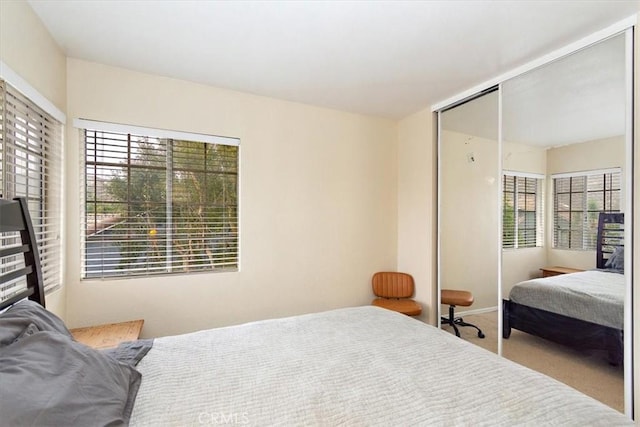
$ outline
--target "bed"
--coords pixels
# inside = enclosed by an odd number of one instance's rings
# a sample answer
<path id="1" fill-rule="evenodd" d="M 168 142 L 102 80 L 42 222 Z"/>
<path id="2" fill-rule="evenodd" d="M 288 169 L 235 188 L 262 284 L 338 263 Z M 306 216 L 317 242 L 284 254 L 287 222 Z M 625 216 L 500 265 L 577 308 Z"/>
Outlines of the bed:
<path id="1" fill-rule="evenodd" d="M 247 425 L 444 425 L 634 425 L 624 415 L 567 386 L 410 317 L 374 306 L 346 308 L 128 343 L 107 352 L 92 349 L 74 341 L 63 322 L 42 306 L 44 296 L 27 290 L 27 298 L 4 304 L 0 319 L 0 410 L 3 425 L 138 425 L 142 426 L 238 424 Z"/>
<path id="2" fill-rule="evenodd" d="M 596 261 L 596 269 L 592 270 L 529 280 L 519 283 L 513 287 L 509 294 L 509 298 L 503 301 L 503 338 L 509 339 L 512 328 L 581 350 L 596 350 L 606 352 L 609 363 L 616 365 L 623 364 L 624 303 L 625 297 L 624 258 L 624 213 L 601 213 L 599 217 L 597 238 Z"/>

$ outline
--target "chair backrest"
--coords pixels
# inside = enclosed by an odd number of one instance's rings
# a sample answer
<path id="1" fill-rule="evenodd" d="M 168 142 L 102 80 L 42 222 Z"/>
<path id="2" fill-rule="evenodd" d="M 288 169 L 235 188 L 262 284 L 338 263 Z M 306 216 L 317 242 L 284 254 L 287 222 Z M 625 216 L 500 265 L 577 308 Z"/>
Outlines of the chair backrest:
<path id="1" fill-rule="evenodd" d="M 372 282 L 373 291 L 376 296 L 384 298 L 409 298 L 413 296 L 414 292 L 414 281 L 412 276 L 406 273 L 394 272 L 378 272 L 373 275 Z"/>

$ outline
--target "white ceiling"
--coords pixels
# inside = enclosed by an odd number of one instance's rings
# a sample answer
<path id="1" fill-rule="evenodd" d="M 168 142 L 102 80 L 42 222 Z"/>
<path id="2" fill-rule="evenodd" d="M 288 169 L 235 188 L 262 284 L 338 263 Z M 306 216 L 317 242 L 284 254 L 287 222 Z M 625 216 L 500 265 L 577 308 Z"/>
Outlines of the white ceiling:
<path id="1" fill-rule="evenodd" d="M 354 112 L 392 118 L 401 118 L 456 94 L 636 13 L 640 10 L 640 1 L 481 1 L 168 1 L 129 1 L 29 0 L 30 4 L 63 50 L 71 57 L 272 97 Z"/>

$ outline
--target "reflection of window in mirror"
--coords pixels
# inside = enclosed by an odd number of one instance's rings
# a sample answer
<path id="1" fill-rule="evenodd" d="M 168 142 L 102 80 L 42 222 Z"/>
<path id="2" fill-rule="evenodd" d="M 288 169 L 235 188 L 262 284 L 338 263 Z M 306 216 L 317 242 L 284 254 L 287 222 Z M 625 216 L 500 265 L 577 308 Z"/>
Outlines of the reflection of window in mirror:
<path id="1" fill-rule="evenodd" d="M 503 177 L 503 249 L 519 249 L 543 246 L 544 231 L 543 226 L 544 211 L 543 204 L 544 197 L 543 190 L 544 177 L 540 175 L 526 175 L 515 172 L 504 172 Z"/>
<path id="2" fill-rule="evenodd" d="M 612 171 L 590 171 L 585 173 L 573 174 L 552 175 L 553 185 L 553 193 L 554 248 L 574 250 L 596 250 L 596 239 L 599 213 L 604 212 L 610 213 L 620 212 L 621 186 L 621 175 L 620 168 Z"/>

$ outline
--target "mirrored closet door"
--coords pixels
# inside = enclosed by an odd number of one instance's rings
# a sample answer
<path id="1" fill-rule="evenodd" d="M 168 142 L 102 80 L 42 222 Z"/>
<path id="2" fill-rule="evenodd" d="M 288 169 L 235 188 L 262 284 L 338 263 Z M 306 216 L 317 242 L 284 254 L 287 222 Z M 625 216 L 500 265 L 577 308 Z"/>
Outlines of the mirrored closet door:
<path id="1" fill-rule="evenodd" d="M 627 168 L 627 145 L 631 143 L 627 131 L 626 60 L 625 33 L 612 37 L 502 83 L 502 296 L 505 300 L 503 341 L 501 347 L 503 356 L 553 377 L 624 412 L 624 383 L 623 340 L 625 298 L 629 284 L 622 262 L 614 267 L 597 261 L 597 257 L 611 258 L 616 248 L 624 248 L 623 214 L 629 211 L 626 190 L 632 175 Z M 598 230 L 600 212 L 616 213 L 607 228 L 616 227 L 616 231 Z"/>
<path id="2" fill-rule="evenodd" d="M 442 291 L 441 315 L 449 319 L 450 303 L 458 301 L 453 314 L 474 326 L 456 325 L 461 337 L 497 353 L 498 346 L 497 311 L 498 289 L 498 246 L 499 218 L 497 210 L 499 199 L 498 93 L 497 89 L 459 104 L 440 113 L 439 164 L 439 281 Z M 455 334 L 455 329 L 444 320 L 441 328 Z M 448 296 L 449 291 L 459 292 Z"/>
<path id="3" fill-rule="evenodd" d="M 631 29 L 581 42 L 579 46 L 559 53 L 495 82 L 497 86 L 446 104 L 438 110 L 438 290 L 442 303 L 445 290 L 459 290 L 473 295 L 473 301 L 455 306 L 455 314 L 475 327 L 458 326 L 461 338 L 500 354 L 512 360 L 553 377 L 631 416 L 633 376 L 631 301 L 631 274 L 633 117 L 632 113 L 633 37 Z M 454 333 L 448 321 L 450 306 L 440 303 L 441 328 Z M 478 337 L 475 326 L 482 328 L 485 338 Z"/>

